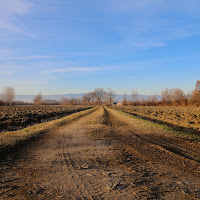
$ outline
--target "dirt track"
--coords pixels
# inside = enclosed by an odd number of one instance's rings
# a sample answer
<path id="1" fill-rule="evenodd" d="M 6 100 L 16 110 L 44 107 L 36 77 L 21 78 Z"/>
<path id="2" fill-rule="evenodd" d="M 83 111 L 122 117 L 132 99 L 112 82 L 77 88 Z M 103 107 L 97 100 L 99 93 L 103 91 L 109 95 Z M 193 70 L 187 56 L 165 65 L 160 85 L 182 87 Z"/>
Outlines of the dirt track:
<path id="1" fill-rule="evenodd" d="M 114 110 L 99 108 L 97 111 L 57 130 L 48 134 L 42 139 L 31 144 L 22 150 L 19 156 L 9 156 L 6 161 L 2 161 L 0 167 L 0 198 L 3 199 L 182 199 L 200 199 L 200 143 L 190 141 L 175 135 L 171 132 L 141 120 L 131 118 Z"/>

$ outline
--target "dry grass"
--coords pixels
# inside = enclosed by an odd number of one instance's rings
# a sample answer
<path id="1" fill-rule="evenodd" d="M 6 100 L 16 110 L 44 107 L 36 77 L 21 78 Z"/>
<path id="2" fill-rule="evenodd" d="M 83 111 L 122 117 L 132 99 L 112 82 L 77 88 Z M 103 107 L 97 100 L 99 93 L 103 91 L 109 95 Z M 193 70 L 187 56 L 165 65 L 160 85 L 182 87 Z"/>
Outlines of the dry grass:
<path id="1" fill-rule="evenodd" d="M 80 105 L 66 106 L 54 105 L 50 105 L 44 106 L 46 105 L 42 105 L 40 106 L 13 106 L 9 107 L 3 106 L 0 107 L 0 131 L 12 131 L 21 129 L 31 125 L 37 124 L 42 122 L 46 122 L 52 120 L 53 120 L 67 116 L 73 113 L 79 112 L 93 107 L 94 106 Z"/>
<path id="2" fill-rule="evenodd" d="M 60 126 L 62 126 L 71 122 L 96 110 L 99 107 L 94 107 L 94 108 L 76 113 L 70 115 L 59 119 L 48 122 L 43 123 L 32 126 L 21 130 L 9 132 L 2 132 L 0 135 L 0 149 L 4 149 L 12 147 L 28 140 L 39 136 L 49 131 L 57 128 Z"/>
<path id="3" fill-rule="evenodd" d="M 178 129 L 170 127 L 170 126 L 164 124 L 160 124 L 155 122 L 146 120 L 139 117 L 135 116 L 130 113 L 125 112 L 120 110 L 116 110 L 120 113 L 129 117 L 130 118 L 137 120 L 137 123 L 141 122 L 142 126 L 147 127 L 148 127 L 148 125 L 152 126 L 156 128 L 158 131 L 158 129 L 167 131 L 169 132 L 180 136 L 193 141 L 196 140 L 194 141 L 199 141 L 200 143 L 200 135 L 197 135 L 192 132 L 180 131 Z"/>
<path id="4" fill-rule="evenodd" d="M 200 131 L 200 108 L 198 107 L 183 107 L 169 106 L 171 107 L 163 106 L 156 106 L 158 107 L 150 106 L 115 106 L 113 108 L 130 113 L 143 117 L 146 117 L 154 120 L 154 119 L 178 126 L 190 129 L 193 129 L 197 131 Z"/>

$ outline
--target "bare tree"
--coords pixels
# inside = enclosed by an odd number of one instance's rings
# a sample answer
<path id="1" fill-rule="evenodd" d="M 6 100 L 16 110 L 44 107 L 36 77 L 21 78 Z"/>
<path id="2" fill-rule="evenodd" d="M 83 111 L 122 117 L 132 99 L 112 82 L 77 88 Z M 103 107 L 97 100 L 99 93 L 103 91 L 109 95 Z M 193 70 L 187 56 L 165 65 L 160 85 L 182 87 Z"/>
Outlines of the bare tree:
<path id="1" fill-rule="evenodd" d="M 69 99 L 70 105 L 77 105 L 78 103 L 78 99 L 72 97 Z"/>
<path id="2" fill-rule="evenodd" d="M 171 89 L 166 89 L 166 90 L 162 92 L 162 99 L 163 103 L 172 104 L 176 104 L 180 105 L 186 98 L 184 93 L 181 89 L 177 88 L 173 88 Z"/>
<path id="3" fill-rule="evenodd" d="M 133 90 L 131 95 L 133 100 L 133 101 L 137 101 L 138 97 L 138 94 L 136 90 Z"/>
<path id="4" fill-rule="evenodd" d="M 15 96 L 15 92 L 14 88 L 10 87 L 5 87 L 2 95 L 3 96 L 3 100 L 6 104 L 7 106 L 9 104 L 11 106 L 14 100 Z"/>
<path id="5" fill-rule="evenodd" d="M 181 102 L 185 99 L 185 95 L 183 91 L 181 89 L 177 88 L 178 89 L 173 89 L 173 101 Z"/>
<path id="6" fill-rule="evenodd" d="M 172 100 L 170 89 L 166 88 L 163 92 L 162 90 L 162 101 L 165 102 L 171 102 Z"/>
<path id="7" fill-rule="evenodd" d="M 127 95 L 125 92 L 123 95 L 123 98 L 122 105 L 126 105 L 125 106 L 128 104 Z"/>
<path id="8" fill-rule="evenodd" d="M 93 93 L 93 97 L 97 100 L 100 105 L 103 103 L 103 99 L 105 95 L 105 92 L 103 88 L 98 88 L 94 90 Z"/>
<path id="9" fill-rule="evenodd" d="M 41 105 L 42 103 L 42 97 L 43 99 L 42 94 L 40 91 L 40 93 L 36 95 L 37 96 L 33 98 L 34 105 Z"/>
<path id="10" fill-rule="evenodd" d="M 157 105 L 158 101 L 157 95 L 155 93 L 153 96 L 152 94 L 151 100 L 152 98 L 152 103 L 153 105 Z"/>
<path id="11" fill-rule="evenodd" d="M 109 87 L 107 90 L 106 97 L 107 95 L 108 104 L 111 105 L 112 105 L 114 100 L 115 94 L 114 90 L 113 92 Z"/>
<path id="12" fill-rule="evenodd" d="M 83 102 L 87 104 L 90 104 L 92 100 L 93 96 L 93 92 L 92 94 L 91 92 L 86 94 L 82 97 Z"/>
<path id="13" fill-rule="evenodd" d="M 3 94 L 1 92 L 0 97 L 0 106 L 1 106 L 5 105 L 5 103 L 3 99 Z"/>
<path id="14" fill-rule="evenodd" d="M 200 104 L 200 81 L 197 81 L 196 84 L 195 90 L 193 91 L 191 96 L 190 99 L 191 104 L 199 106 Z"/>

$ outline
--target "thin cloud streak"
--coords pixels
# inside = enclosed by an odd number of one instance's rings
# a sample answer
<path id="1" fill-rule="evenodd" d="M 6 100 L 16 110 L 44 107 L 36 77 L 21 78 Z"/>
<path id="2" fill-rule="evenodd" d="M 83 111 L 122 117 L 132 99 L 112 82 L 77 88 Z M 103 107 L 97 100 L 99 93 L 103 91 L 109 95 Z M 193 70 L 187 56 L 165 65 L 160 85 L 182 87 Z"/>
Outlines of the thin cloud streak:
<path id="1" fill-rule="evenodd" d="M 16 34 L 16 33 L 20 34 L 24 34 L 32 38 L 32 39 L 36 37 L 22 22 L 22 21 L 17 18 L 17 16 L 22 16 L 27 14 L 31 12 L 32 5 L 31 1 L 27 0 L 0 0 L 0 24 L 1 34 L 4 32 L 8 34 Z M 1 38 L 3 38 L 2 37 L 0 34 Z"/>
<path id="2" fill-rule="evenodd" d="M 44 55 L 39 56 L 41 55 L 37 55 L 35 56 L 30 56 L 16 57 L 10 57 L 7 59 L 12 60 L 27 60 L 40 59 L 44 59 L 53 58 L 56 56 L 44 56 L 46 55 L 42 56 Z"/>
<path id="3" fill-rule="evenodd" d="M 117 67 L 107 67 L 109 68 L 101 67 L 68 67 L 70 68 L 57 69 L 59 68 L 53 69 L 52 69 L 44 71 L 46 73 L 55 73 L 70 72 L 91 72 L 98 71 L 102 71 L 114 69 Z"/>
<path id="4" fill-rule="evenodd" d="M 23 23 L 18 19 L 14 16 L 11 17 L 15 20 L 14 21 L 18 22 L 16 23 L 19 24 L 19 25 L 22 29 L 24 33 L 31 37 L 32 39 L 36 39 L 37 38 L 36 35 L 31 32 L 24 24 L 25 23 Z"/>

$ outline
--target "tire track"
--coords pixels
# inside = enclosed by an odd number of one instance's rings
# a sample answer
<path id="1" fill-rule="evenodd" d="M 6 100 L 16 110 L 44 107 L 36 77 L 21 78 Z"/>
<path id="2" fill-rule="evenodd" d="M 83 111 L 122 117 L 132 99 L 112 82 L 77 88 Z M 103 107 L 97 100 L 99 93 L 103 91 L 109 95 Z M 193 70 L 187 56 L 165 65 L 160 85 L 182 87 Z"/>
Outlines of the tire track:
<path id="1" fill-rule="evenodd" d="M 80 197 L 82 200 L 84 200 L 84 198 L 80 192 L 79 193 L 79 189 L 76 184 L 74 180 L 74 178 L 72 174 L 71 175 L 71 170 L 69 169 L 68 164 L 66 160 L 67 159 L 68 161 L 68 157 L 65 157 L 64 149 L 64 145 L 63 144 L 62 158 L 64 162 L 64 165 L 68 173 L 69 175 L 70 173 L 72 184 L 73 182 L 74 188 L 75 188 L 77 193 L 79 197 L 78 198 Z"/>
<path id="2" fill-rule="evenodd" d="M 80 181 L 80 182 L 82 186 L 81 178 L 76 171 L 76 168 L 80 168 L 78 169 L 82 168 L 78 163 L 74 157 L 72 160 L 72 157 L 70 153 L 67 153 L 68 157 L 68 161 L 70 162 L 70 166 L 72 167 L 74 172 Z M 93 190 L 94 188 L 98 191 L 97 192 L 94 192 L 98 194 L 96 194 L 95 198 L 100 199 L 102 198 L 98 197 L 102 195 L 99 191 L 100 190 L 102 189 L 93 183 L 95 182 L 93 182 L 91 183 Z M 84 187 L 83 187 L 87 194 L 88 194 L 89 198 L 93 199 L 94 197 L 93 195 L 90 195 L 88 190 Z M 77 166 L 74 164 L 75 162 L 77 165 Z"/>
<path id="3" fill-rule="evenodd" d="M 152 136 L 142 135 L 136 134 L 132 131 L 130 131 L 131 133 L 140 139 L 155 145 L 157 145 L 164 148 L 165 149 L 171 152 L 190 160 L 200 163 L 200 156 L 196 154 L 194 154 L 194 152 L 184 148 L 179 145 L 172 144 L 171 142 L 165 141 L 161 139 L 155 138 L 157 137 L 150 135 Z"/>
<path id="4" fill-rule="evenodd" d="M 184 148 L 181 144 L 175 144 L 175 142 L 165 139 L 158 138 L 158 137 L 152 134 L 148 136 L 147 134 L 140 134 L 136 133 L 131 130 L 131 127 L 129 127 L 130 128 L 126 131 L 124 132 L 129 133 L 130 133 L 140 140 L 160 147 L 185 159 L 188 159 L 195 162 L 199 165 L 200 163 L 200 156 L 197 151 L 196 153 L 194 150 L 189 150 L 188 148 Z M 107 118 L 109 118 L 108 120 L 112 127 L 118 127 L 117 135 L 119 131 L 120 130 L 124 131 L 124 127 L 128 127 L 128 124 L 121 120 L 117 118 L 117 117 L 110 113 L 110 110 L 106 108 L 107 112 Z M 121 135 L 123 141 L 125 136 Z"/>
<path id="5" fill-rule="evenodd" d="M 94 184 L 94 182 L 90 181 L 90 183 L 92 186 L 93 190 L 95 194 L 95 196 L 90 194 L 88 190 L 84 187 L 80 177 L 76 171 L 75 166 L 72 160 L 75 160 L 71 158 L 71 154 L 69 153 L 65 153 L 64 150 L 64 145 L 63 147 L 63 157 L 65 165 L 69 173 L 73 173 L 74 175 L 71 174 L 71 177 L 73 184 L 78 192 L 81 196 L 81 199 L 86 199 L 83 197 L 86 197 L 92 200 L 95 198 L 101 200 L 104 193 L 100 193 L 101 189 L 100 187 Z M 80 194 L 80 188 L 83 192 L 84 196 Z M 78 168 L 81 168 L 81 166 L 78 166 Z M 77 182 L 78 184 L 78 185 L 76 184 Z M 95 188 L 95 192 L 94 190 Z"/>
<path id="6" fill-rule="evenodd" d="M 75 185 L 77 181 L 78 183 L 81 187 L 80 189 L 82 189 L 84 191 L 85 197 L 90 198 L 91 200 L 96 199 L 100 199 L 98 200 L 104 199 L 104 195 L 106 195 L 110 198 L 108 199 L 112 199 L 112 195 L 111 193 L 113 189 L 110 190 L 106 192 L 100 193 L 100 192 L 102 189 L 94 183 L 95 182 L 91 180 L 86 183 L 88 183 L 90 184 L 90 188 L 92 188 L 92 194 L 83 186 L 81 177 L 80 177 L 76 171 L 76 168 L 79 168 L 80 170 L 81 166 L 78 163 L 74 157 L 73 159 L 70 153 L 64 153 L 65 163 L 68 166 L 70 166 L 70 170 L 67 166 L 69 172 L 73 171 L 73 173 L 77 176 L 72 176 L 72 178 Z M 120 199 L 126 200 L 126 198 L 117 190 L 114 191 L 117 192 L 120 197 Z M 78 186 L 76 185 L 77 190 L 79 190 L 80 191 Z M 84 196 L 82 196 L 83 197 L 84 199 Z M 116 185 L 115 183 L 114 185 Z M 96 195 L 93 195 L 94 194 Z"/>

